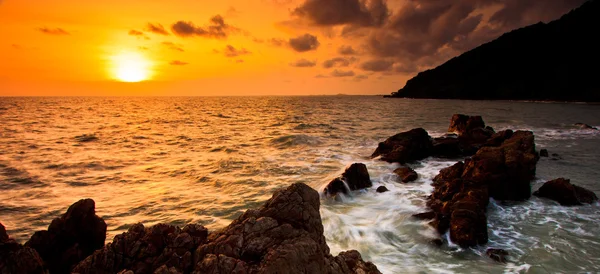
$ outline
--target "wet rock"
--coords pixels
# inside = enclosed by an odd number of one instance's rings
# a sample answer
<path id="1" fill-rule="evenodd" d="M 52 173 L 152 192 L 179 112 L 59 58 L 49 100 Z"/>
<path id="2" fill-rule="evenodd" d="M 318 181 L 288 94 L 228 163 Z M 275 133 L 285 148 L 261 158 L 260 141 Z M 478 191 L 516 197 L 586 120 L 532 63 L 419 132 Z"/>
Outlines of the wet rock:
<path id="1" fill-rule="evenodd" d="M 114 241 L 84 260 L 74 269 L 73 273 L 116 273 L 124 269 L 130 270 L 137 274 L 150 273 L 328 273 L 380 273 L 372 263 L 364 262 L 357 251 L 343 252 L 333 258 L 325 241 L 322 222 L 319 211 L 320 201 L 319 194 L 307 185 L 299 183 L 278 191 L 260 209 L 251 209 L 247 211 L 225 228 L 209 235 L 204 227 L 198 226 L 180 228 L 160 224 L 146 229 L 142 224 L 133 225 L 129 231 L 115 237 Z"/>
<path id="2" fill-rule="evenodd" d="M 433 239 L 429 241 L 430 243 L 431 244 L 438 247 L 441 247 L 444 243 L 442 239 Z"/>
<path id="3" fill-rule="evenodd" d="M 488 139 L 484 145 L 485 146 L 499 147 L 504 141 L 512 137 L 513 133 L 515 133 L 511 130 L 510 129 L 502 131 L 501 131 L 494 134 Z"/>
<path id="4" fill-rule="evenodd" d="M 584 203 L 592 203 L 598 200 L 598 199 L 595 193 L 591 191 L 581 187 L 571 184 L 569 179 L 559 178 L 545 183 L 538 191 L 534 192 L 534 195 L 539 197 L 546 198 L 556 201 L 565 206 L 580 205 Z"/>
<path id="5" fill-rule="evenodd" d="M 82 134 L 84 135 L 79 135 L 74 137 L 77 142 L 90 142 L 98 140 L 98 139 L 99 138 L 92 134 Z"/>
<path id="6" fill-rule="evenodd" d="M 425 130 L 421 128 L 417 128 L 409 131 L 397 134 L 380 143 L 371 157 L 376 157 L 381 156 L 381 160 L 389 162 L 396 162 L 402 164 L 423 159 L 430 156 L 433 145 L 431 138 Z"/>
<path id="7" fill-rule="evenodd" d="M 399 177 L 403 183 L 408 183 L 414 181 L 418 179 L 418 175 L 414 170 L 409 167 L 401 167 L 394 170 L 394 172 L 395 174 L 399 176 Z"/>
<path id="8" fill-rule="evenodd" d="M 436 218 L 436 213 L 432 211 L 428 212 L 421 213 L 415 214 L 413 214 L 412 217 L 421 220 L 431 220 Z"/>
<path id="9" fill-rule="evenodd" d="M 384 186 L 379 186 L 376 191 L 378 193 L 382 193 L 390 191 Z"/>
<path id="10" fill-rule="evenodd" d="M 357 190 L 368 188 L 372 186 L 372 184 L 366 165 L 359 163 L 355 163 L 348 167 L 345 171 L 340 178 L 337 178 L 331 181 L 326 187 L 324 191 L 325 195 L 333 196 L 340 193 L 348 194 L 348 189 L 352 191 Z"/>
<path id="11" fill-rule="evenodd" d="M 440 137 L 438 138 L 434 138 L 432 144 L 432 156 L 446 158 L 456 158 L 464 155 L 461 145 L 461 143 L 459 139 L 455 137 Z"/>
<path id="12" fill-rule="evenodd" d="M 540 157 L 549 157 L 549 153 L 547 149 L 541 149 L 539 153 Z"/>
<path id="13" fill-rule="evenodd" d="M 95 202 L 90 199 L 85 199 L 77 202 L 70 206 L 65 214 L 58 218 L 53 220 L 49 226 L 48 230 L 36 232 L 25 245 L 36 250 L 44 261 L 51 273 L 70 273 L 71 268 L 76 264 L 90 255 L 97 249 L 101 249 L 104 245 L 107 227 L 104 221 L 95 214 Z"/>
<path id="14" fill-rule="evenodd" d="M 461 114 L 454 114 L 451 120 L 448 132 L 452 132 L 456 133 L 460 136 L 467 135 L 473 130 L 477 128 L 485 128 L 485 124 L 481 116 L 469 116 Z"/>
<path id="15" fill-rule="evenodd" d="M 597 130 L 597 128 L 584 123 L 575 123 L 574 125 L 579 128 L 582 129 L 590 129 Z"/>
<path id="16" fill-rule="evenodd" d="M 486 252 L 487 256 L 489 257 L 496 262 L 505 263 L 507 262 L 506 258 L 509 254 L 508 252 L 502 249 L 488 249 Z"/>
<path id="17" fill-rule="evenodd" d="M 13 273 L 34 274 L 46 274 L 49 272 L 45 269 L 43 260 L 33 248 L 25 247 L 11 239 L 7 235 L 5 227 L 0 222 L 0 273 L 7 274 Z"/>

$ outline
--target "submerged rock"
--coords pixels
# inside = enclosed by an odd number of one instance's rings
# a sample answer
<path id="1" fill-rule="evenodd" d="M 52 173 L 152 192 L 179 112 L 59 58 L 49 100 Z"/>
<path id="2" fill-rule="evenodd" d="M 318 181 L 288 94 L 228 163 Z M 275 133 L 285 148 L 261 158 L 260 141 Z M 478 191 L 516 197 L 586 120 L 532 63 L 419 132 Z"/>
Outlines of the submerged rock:
<path id="1" fill-rule="evenodd" d="M 541 149 L 539 153 L 540 157 L 549 157 L 549 153 L 547 149 Z"/>
<path id="2" fill-rule="evenodd" d="M 76 141 L 81 142 L 90 142 L 98 140 L 98 136 L 97 138 L 94 134 L 82 134 L 84 135 L 79 135 L 74 137 Z"/>
<path id="3" fill-rule="evenodd" d="M 417 128 L 409 131 L 397 134 L 380 143 L 371 157 L 373 158 L 381 156 L 381 160 L 386 161 L 391 163 L 396 162 L 402 164 L 409 162 L 423 159 L 430 156 L 433 145 L 432 140 L 427 131 L 421 128 Z"/>
<path id="4" fill-rule="evenodd" d="M 30 274 L 47 274 L 48 272 L 44 266 L 44 262 L 35 250 L 29 247 L 25 247 L 11 239 L 7 235 L 5 227 L 0 222 L 0 273 L 5 274 L 17 273 Z"/>
<path id="5" fill-rule="evenodd" d="M 244 273 L 380 273 L 372 263 L 363 261 L 360 254 L 354 250 L 340 253 L 337 257 L 330 256 L 330 250 L 325 241 L 321 217 L 319 212 L 320 198 L 316 191 L 304 184 L 298 183 L 274 193 L 272 197 L 261 208 L 248 210 L 224 229 L 207 236 L 206 229 L 201 226 L 191 226 L 182 230 L 176 227 L 161 225 L 145 228 L 140 224 L 131 227 L 129 231 L 116 237 L 113 243 L 98 251 L 75 267 L 73 273 L 116 273 L 125 269 L 130 270 L 136 273 Z"/>
<path id="6" fill-rule="evenodd" d="M 328 184 L 324 190 L 325 195 L 333 196 L 340 193 L 348 194 L 348 187 L 350 191 L 363 189 L 371 187 L 372 183 L 366 165 L 359 163 L 354 163 L 346 169 L 344 173 L 340 177 L 333 180 Z"/>
<path id="7" fill-rule="evenodd" d="M 408 183 L 414 181 L 418 179 L 418 175 L 412 168 L 408 167 L 402 167 L 395 170 L 394 169 L 394 173 L 399 176 L 399 177 L 403 183 Z"/>
<path id="8" fill-rule="evenodd" d="M 595 127 L 593 127 L 587 124 L 583 123 L 575 123 L 574 125 L 580 128 L 581 129 L 588 129 L 599 130 Z"/>
<path id="9" fill-rule="evenodd" d="M 379 186 L 376 190 L 377 193 L 382 193 L 390 191 L 386 188 L 388 187 L 383 186 Z"/>
<path id="10" fill-rule="evenodd" d="M 414 214 L 411 216 L 417 219 L 424 220 L 431 220 L 435 218 L 436 218 L 436 213 L 432 211 L 428 212 L 421 213 L 415 214 Z"/>
<path id="11" fill-rule="evenodd" d="M 536 196 L 550 199 L 558 202 L 562 205 L 566 206 L 577 205 L 581 205 L 584 203 L 592 203 L 598 200 L 598 198 L 595 193 L 582 187 L 571 184 L 569 179 L 559 178 L 554 180 L 547 182 L 537 191 L 533 193 Z"/>
<path id="12" fill-rule="evenodd" d="M 36 232 L 25 245 L 36 250 L 44 261 L 51 273 L 70 273 L 72 267 L 76 264 L 90 255 L 97 249 L 101 249 L 104 245 L 107 227 L 104 221 L 95 214 L 95 202 L 90 199 L 85 199 L 77 202 L 70 206 L 65 214 L 58 218 L 53 220 L 49 226 L 48 230 Z"/>
<path id="13" fill-rule="evenodd" d="M 487 256 L 493 260 L 501 263 L 505 263 L 507 262 L 506 258 L 509 254 L 508 252 L 502 249 L 487 249 L 486 254 Z"/>

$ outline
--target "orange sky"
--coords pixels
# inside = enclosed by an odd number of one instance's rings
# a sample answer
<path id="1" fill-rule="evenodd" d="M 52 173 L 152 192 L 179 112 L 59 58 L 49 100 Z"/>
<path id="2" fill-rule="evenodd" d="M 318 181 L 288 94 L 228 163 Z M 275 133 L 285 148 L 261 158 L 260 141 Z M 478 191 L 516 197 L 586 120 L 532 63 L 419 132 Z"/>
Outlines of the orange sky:
<path id="1" fill-rule="evenodd" d="M 262 95 L 355 94 L 388 94 L 402 87 L 405 81 L 416 74 L 416 69 L 399 73 L 366 67 L 361 64 L 373 58 L 364 46 L 365 36 L 345 37 L 339 34 L 345 25 L 317 26 L 292 14 L 294 9 L 302 5 L 306 0 L 234 0 L 212 1 L 190 0 L 111 0 L 97 1 L 63 0 L 42 1 L 38 0 L 0 0 L 0 69 L 0 95 L 18 96 L 41 95 L 61 96 L 67 95 Z M 122 56 L 137 56 L 145 63 L 143 67 L 148 79 L 138 83 L 124 83 L 116 71 L 124 63 Z M 305 34 L 315 35 L 319 45 L 307 50 L 294 49 L 291 40 Z M 187 36 L 176 34 L 172 27 L 177 21 L 190 22 L 199 30 Z M 209 21 L 217 15 L 224 19 L 226 37 L 198 33 L 211 30 L 217 23 Z M 155 33 L 148 30 L 148 23 L 163 25 L 167 35 Z M 387 1 L 391 14 L 403 5 L 403 0 Z M 357 54 L 341 56 L 339 50 L 341 46 L 352 46 Z M 326 67 L 325 62 L 335 57 L 351 61 Z M 403 64 L 394 58 L 394 68 Z M 424 61 L 426 67 L 439 64 Z"/>

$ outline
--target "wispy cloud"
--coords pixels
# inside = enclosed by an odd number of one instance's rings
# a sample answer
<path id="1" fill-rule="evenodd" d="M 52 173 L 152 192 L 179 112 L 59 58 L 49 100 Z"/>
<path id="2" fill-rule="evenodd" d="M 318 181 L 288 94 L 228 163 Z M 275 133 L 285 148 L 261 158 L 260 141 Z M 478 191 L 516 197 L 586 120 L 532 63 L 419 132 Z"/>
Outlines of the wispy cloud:
<path id="1" fill-rule="evenodd" d="M 290 63 L 290 66 L 297 67 L 305 68 L 308 67 L 313 67 L 317 65 L 316 61 L 312 61 L 305 59 L 300 59 L 292 63 Z"/>
<path id="2" fill-rule="evenodd" d="M 41 27 L 43 28 L 38 28 L 37 30 L 45 34 L 52 35 L 69 35 L 71 34 L 67 31 L 61 28 L 55 28 Z"/>
<path id="3" fill-rule="evenodd" d="M 186 21 L 179 21 L 172 25 L 171 29 L 175 35 L 186 38 L 195 36 L 200 37 L 219 39 L 225 39 L 232 33 L 238 32 L 241 30 L 239 28 L 226 24 L 223 17 L 220 15 L 216 15 L 209 20 L 209 24 L 203 27 L 194 25 L 194 23 Z"/>
<path id="4" fill-rule="evenodd" d="M 175 60 L 173 61 L 172 61 L 168 64 L 175 66 L 182 66 L 190 64 L 188 63 L 183 61 Z"/>
<path id="5" fill-rule="evenodd" d="M 163 25 L 160 24 L 148 23 L 145 30 L 156 34 L 168 36 L 170 34 L 165 29 Z"/>
<path id="6" fill-rule="evenodd" d="M 182 52 L 184 52 L 183 45 L 170 42 L 162 42 L 161 44 L 172 50 Z"/>
<path id="7" fill-rule="evenodd" d="M 332 77 L 350 77 L 355 76 L 355 75 L 354 71 L 350 70 L 346 71 L 340 70 L 335 69 L 331 74 Z"/>

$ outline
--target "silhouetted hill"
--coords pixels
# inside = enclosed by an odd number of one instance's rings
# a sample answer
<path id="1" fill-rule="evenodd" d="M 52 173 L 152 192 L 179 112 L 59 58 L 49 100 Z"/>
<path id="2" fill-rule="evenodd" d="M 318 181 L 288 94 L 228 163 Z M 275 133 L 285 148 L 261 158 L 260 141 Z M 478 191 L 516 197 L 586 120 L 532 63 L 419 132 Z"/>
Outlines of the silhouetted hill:
<path id="1" fill-rule="evenodd" d="M 558 19 L 547 24 L 539 23 L 506 33 L 492 42 L 487 43 L 450 60 L 437 68 L 422 72 L 407 82 L 404 88 L 392 94 L 393 97 L 416 98 L 460 99 L 540 100 L 557 101 L 600 101 L 600 39 L 600 0 L 591 0 Z"/>

